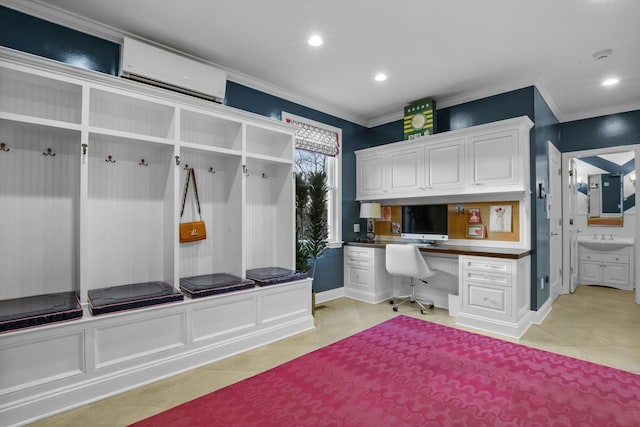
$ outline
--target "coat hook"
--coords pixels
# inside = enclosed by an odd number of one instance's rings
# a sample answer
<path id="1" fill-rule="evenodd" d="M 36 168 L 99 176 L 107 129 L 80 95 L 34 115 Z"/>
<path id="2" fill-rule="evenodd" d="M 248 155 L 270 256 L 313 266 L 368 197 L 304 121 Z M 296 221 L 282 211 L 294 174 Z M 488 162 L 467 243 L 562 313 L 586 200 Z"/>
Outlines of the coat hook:
<path id="1" fill-rule="evenodd" d="M 114 159 L 113 159 L 112 155 L 108 155 L 107 159 L 105 159 L 105 162 L 114 163 L 117 161 Z"/>
<path id="2" fill-rule="evenodd" d="M 6 152 L 11 151 L 9 150 L 11 149 L 6 147 L 6 143 L 0 143 L 0 151 L 2 151 Z"/>
<path id="3" fill-rule="evenodd" d="M 51 148 L 47 148 L 47 151 L 42 153 L 42 154 L 46 156 L 50 156 L 52 157 L 56 155 Z"/>
<path id="4" fill-rule="evenodd" d="M 189 168 L 189 165 L 187 164 L 186 163 L 183 169 L 186 170 L 190 169 Z"/>
<path id="5" fill-rule="evenodd" d="M 243 172 L 247 177 L 250 176 L 249 173 L 248 169 L 246 165 L 242 165 Z"/>
<path id="6" fill-rule="evenodd" d="M 267 177 L 269 176 L 264 173 L 262 173 L 261 176 L 261 178 L 265 179 L 269 178 Z"/>
<path id="7" fill-rule="evenodd" d="M 148 162 L 144 162 L 146 161 L 142 158 L 139 163 L 139 165 L 144 166 L 148 166 L 149 164 Z"/>
<path id="8" fill-rule="evenodd" d="M 212 168 L 214 167 L 210 167 L 208 171 L 210 173 L 215 174 L 216 172 L 217 171 Z"/>
<path id="9" fill-rule="evenodd" d="M 180 165 L 180 156 L 175 156 L 176 165 Z"/>
<path id="10" fill-rule="evenodd" d="M 85 155 L 86 155 L 88 146 L 88 144 L 84 143 L 80 146 L 82 146 L 82 154 Z"/>

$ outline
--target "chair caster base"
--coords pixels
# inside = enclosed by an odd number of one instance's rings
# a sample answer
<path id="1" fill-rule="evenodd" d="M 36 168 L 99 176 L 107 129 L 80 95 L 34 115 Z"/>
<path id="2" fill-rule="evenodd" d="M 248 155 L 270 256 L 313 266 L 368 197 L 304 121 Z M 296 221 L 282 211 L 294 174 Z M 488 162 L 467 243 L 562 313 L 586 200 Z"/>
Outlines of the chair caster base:
<path id="1" fill-rule="evenodd" d="M 396 312 L 398 311 L 398 307 L 393 307 L 393 311 Z"/>
<path id="2" fill-rule="evenodd" d="M 427 313 L 426 310 L 420 310 L 421 314 L 425 315 Z"/>
<path id="3" fill-rule="evenodd" d="M 394 300 L 392 298 L 389 302 L 390 305 L 393 305 L 394 304 Z"/>

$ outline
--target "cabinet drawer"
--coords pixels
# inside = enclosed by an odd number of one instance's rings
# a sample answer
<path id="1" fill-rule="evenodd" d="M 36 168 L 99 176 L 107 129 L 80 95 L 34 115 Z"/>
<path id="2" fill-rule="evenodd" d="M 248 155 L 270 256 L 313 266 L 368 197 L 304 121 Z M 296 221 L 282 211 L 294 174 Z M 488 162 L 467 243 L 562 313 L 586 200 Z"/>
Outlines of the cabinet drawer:
<path id="1" fill-rule="evenodd" d="M 511 317 L 511 305 L 510 301 L 511 295 L 511 288 L 494 287 L 472 282 L 465 282 L 463 285 L 463 293 L 462 310 L 471 314 L 477 314 L 497 319 L 507 319 Z"/>
<path id="2" fill-rule="evenodd" d="M 368 259 L 356 258 L 349 256 L 347 256 L 346 261 L 350 266 L 359 266 L 365 268 L 369 268 L 370 264 L 370 260 Z"/>
<path id="3" fill-rule="evenodd" d="M 464 270 L 463 273 L 463 280 L 467 280 L 476 282 L 481 283 L 487 283 L 495 285 L 511 287 L 512 283 L 512 276 L 508 274 L 496 274 L 490 271 L 472 270 Z"/>
<path id="4" fill-rule="evenodd" d="M 486 272 L 500 273 L 511 274 L 512 270 L 512 263 L 507 260 L 503 260 L 489 259 L 477 257 L 460 257 L 460 261 L 462 265 L 463 270 L 470 270 Z"/>
<path id="5" fill-rule="evenodd" d="M 350 247 L 346 247 L 346 252 L 345 252 L 348 258 L 359 259 L 364 259 L 369 260 L 371 257 L 372 250 L 368 248 Z"/>
<path id="6" fill-rule="evenodd" d="M 620 263 L 629 264 L 629 255 L 623 254 L 610 254 L 592 253 L 586 252 L 588 253 L 580 253 L 580 260 L 593 262 L 612 263 Z"/>
<path id="7" fill-rule="evenodd" d="M 359 268 L 350 266 L 347 269 L 347 275 L 349 284 L 354 285 L 359 285 L 359 287 L 363 287 L 368 288 L 370 287 L 370 269 Z"/>

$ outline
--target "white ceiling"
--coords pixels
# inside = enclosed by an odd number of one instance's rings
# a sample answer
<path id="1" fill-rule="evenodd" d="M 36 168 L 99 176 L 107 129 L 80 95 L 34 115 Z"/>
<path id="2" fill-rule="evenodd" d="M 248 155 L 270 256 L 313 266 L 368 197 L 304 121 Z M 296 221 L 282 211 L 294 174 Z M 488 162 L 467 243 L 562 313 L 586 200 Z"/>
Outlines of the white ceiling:
<path id="1" fill-rule="evenodd" d="M 59 8 L 111 27 L 103 34 L 129 34 L 196 56 L 226 69 L 230 79 L 366 126 L 377 125 L 401 118 L 404 104 L 420 98 L 433 96 L 439 108 L 536 84 L 561 122 L 625 111 L 640 109 L 640 1 L 635 0 L 310 0 L 45 0 L 35 2 L 39 9 Z M 326 42 L 319 48 L 312 48 L 305 42 L 312 33 L 320 33 Z M 595 61 L 591 55 L 603 49 L 613 49 L 613 54 L 605 60 Z M 617 76 L 621 81 L 616 87 L 603 87 L 599 83 L 608 76 Z M 376 83 L 372 78 L 379 70 L 388 74 L 388 81 Z M 56 10 L 45 13 L 38 9 L 41 16 L 60 17 Z M 25 0 L 7 0 L 8 4 L 18 4 L 24 9 Z M 66 20 L 77 28 L 82 20 Z"/>

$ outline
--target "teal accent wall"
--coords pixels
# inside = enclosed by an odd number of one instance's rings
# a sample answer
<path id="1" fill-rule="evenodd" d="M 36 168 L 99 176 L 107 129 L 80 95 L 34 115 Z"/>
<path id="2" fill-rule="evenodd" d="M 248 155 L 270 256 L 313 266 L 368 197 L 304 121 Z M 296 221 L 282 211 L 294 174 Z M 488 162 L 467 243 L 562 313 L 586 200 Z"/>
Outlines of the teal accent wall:
<path id="1" fill-rule="evenodd" d="M 562 123 L 560 126 L 562 138 L 561 145 L 558 147 L 561 152 L 569 152 L 582 150 L 603 148 L 636 144 L 640 144 L 640 110 L 627 112 Z"/>
<path id="2" fill-rule="evenodd" d="M 532 264 L 532 285 L 531 294 L 532 308 L 538 309 L 550 298 L 550 248 L 549 233 L 550 229 L 546 209 L 546 199 L 538 197 L 536 190 L 540 182 L 547 192 L 549 188 L 548 140 L 559 149 L 560 139 L 560 132 L 557 119 L 537 89 L 534 88 L 534 109 L 535 125 L 533 134 L 531 155 L 532 163 L 531 169 L 532 173 L 531 182 L 534 193 L 532 197 L 532 239 L 536 249 L 533 255 Z M 540 283 L 542 279 L 545 284 L 543 289 Z"/>
<path id="3" fill-rule="evenodd" d="M 0 45 L 39 56 L 70 64 L 82 68 L 101 72 L 117 76 L 119 69 L 120 45 L 115 43 L 31 16 L 0 5 Z"/>

